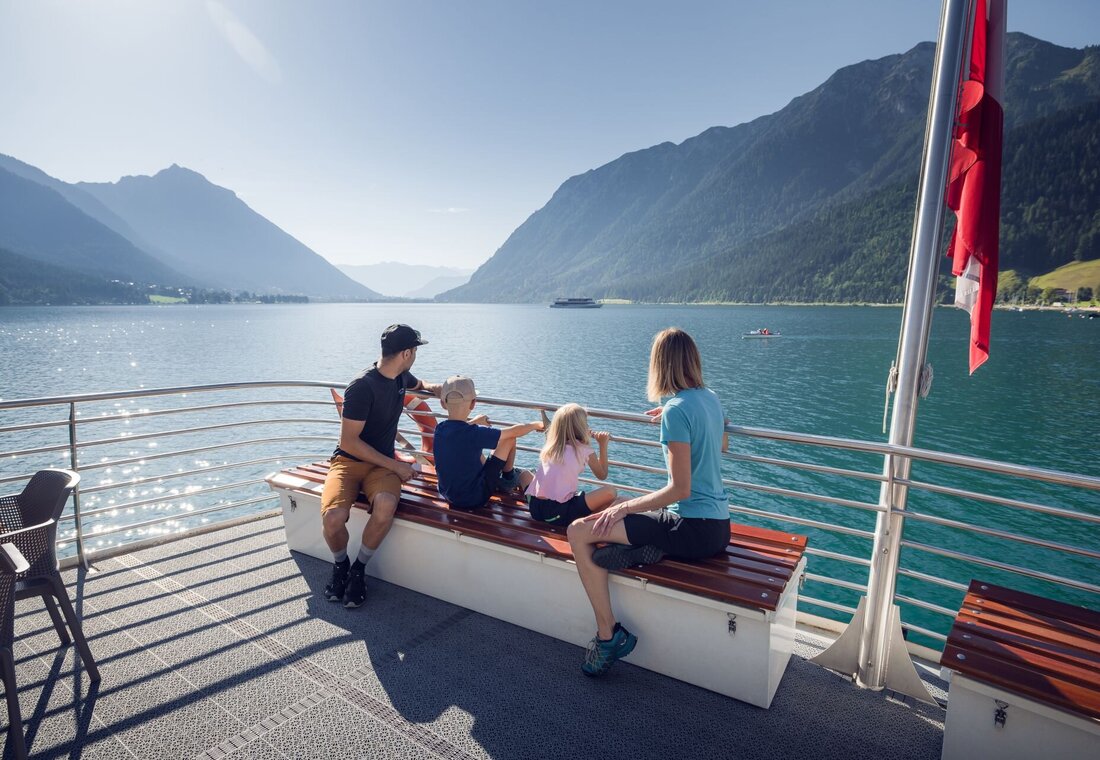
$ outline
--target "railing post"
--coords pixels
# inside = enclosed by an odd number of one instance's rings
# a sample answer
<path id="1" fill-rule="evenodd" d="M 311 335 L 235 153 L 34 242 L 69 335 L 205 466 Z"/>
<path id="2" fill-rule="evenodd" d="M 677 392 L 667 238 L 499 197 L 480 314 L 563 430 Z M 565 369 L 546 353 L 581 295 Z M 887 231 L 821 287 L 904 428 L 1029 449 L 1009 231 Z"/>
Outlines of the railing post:
<path id="1" fill-rule="evenodd" d="M 82 527 L 82 521 L 80 507 L 80 486 L 79 481 L 72 491 L 78 560 L 85 571 L 89 566 L 85 551 Z M 79 472 L 78 467 L 76 413 L 76 402 L 72 401 L 69 405 L 69 421 L 68 428 L 69 432 L 70 468 L 75 472 Z"/>
<path id="2" fill-rule="evenodd" d="M 973 14 L 972 0 L 943 0 L 925 139 L 899 348 L 898 381 L 892 412 L 889 443 L 902 446 L 912 445 L 921 377 L 924 370 L 943 231 L 945 198 L 961 69 L 967 44 L 968 21 Z M 917 674 L 905 648 L 895 596 L 898 567 L 908 488 L 895 482 L 910 477 L 911 458 L 888 453 L 884 462 L 885 481 L 881 487 L 879 504 L 887 509 L 877 515 L 867 592 L 848 628 L 830 649 L 813 659 L 820 664 L 853 675 L 858 685 L 875 690 L 887 687 L 928 702 L 935 702 Z"/>

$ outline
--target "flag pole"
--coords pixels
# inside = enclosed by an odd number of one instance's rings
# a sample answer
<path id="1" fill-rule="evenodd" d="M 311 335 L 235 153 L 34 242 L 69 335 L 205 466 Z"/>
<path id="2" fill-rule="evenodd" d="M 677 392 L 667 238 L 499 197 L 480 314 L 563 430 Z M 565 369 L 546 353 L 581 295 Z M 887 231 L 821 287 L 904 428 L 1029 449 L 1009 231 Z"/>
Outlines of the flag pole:
<path id="1" fill-rule="evenodd" d="M 925 138 L 898 354 L 897 389 L 893 405 L 888 443 L 907 447 L 912 443 L 927 349 L 944 226 L 945 200 L 961 70 L 967 47 L 969 21 L 973 14 L 973 0 L 943 0 Z M 905 648 L 900 622 L 900 612 L 894 601 L 907 490 L 895 481 L 909 478 L 911 459 L 887 454 L 879 505 L 885 509 L 877 514 L 867 593 L 860 601 L 855 615 L 841 636 L 813 662 L 851 675 L 859 686 L 876 690 L 887 688 L 927 702 L 935 702 L 918 675 Z"/>

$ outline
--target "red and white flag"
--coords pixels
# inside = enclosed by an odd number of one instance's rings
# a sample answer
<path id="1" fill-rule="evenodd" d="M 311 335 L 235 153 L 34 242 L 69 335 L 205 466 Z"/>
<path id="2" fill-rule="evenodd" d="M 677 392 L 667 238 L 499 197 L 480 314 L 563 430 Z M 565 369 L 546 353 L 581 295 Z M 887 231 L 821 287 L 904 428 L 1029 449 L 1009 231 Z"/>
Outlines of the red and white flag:
<path id="1" fill-rule="evenodd" d="M 971 317 L 969 368 L 971 374 L 988 359 L 992 311 L 997 292 L 1003 123 L 1004 59 L 1006 0 L 975 0 L 975 5 L 968 76 L 963 80 L 960 91 L 958 116 L 947 188 L 947 205 L 956 212 L 957 222 L 947 253 L 953 259 L 952 272 L 957 278 L 955 305 L 968 311 Z"/>

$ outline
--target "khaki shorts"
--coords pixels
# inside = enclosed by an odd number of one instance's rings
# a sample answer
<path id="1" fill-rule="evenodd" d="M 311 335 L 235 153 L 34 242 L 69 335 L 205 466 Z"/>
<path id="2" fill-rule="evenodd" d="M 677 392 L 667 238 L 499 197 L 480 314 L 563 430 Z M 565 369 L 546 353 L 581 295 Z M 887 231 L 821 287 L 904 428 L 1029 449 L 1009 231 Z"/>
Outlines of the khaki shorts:
<path id="1" fill-rule="evenodd" d="M 389 493 L 400 499 L 401 487 L 401 480 L 394 472 L 386 468 L 366 462 L 355 461 L 339 455 L 330 459 L 330 468 L 325 480 L 321 500 L 321 515 L 334 508 L 350 508 L 357 500 L 361 491 L 371 502 L 377 493 Z"/>

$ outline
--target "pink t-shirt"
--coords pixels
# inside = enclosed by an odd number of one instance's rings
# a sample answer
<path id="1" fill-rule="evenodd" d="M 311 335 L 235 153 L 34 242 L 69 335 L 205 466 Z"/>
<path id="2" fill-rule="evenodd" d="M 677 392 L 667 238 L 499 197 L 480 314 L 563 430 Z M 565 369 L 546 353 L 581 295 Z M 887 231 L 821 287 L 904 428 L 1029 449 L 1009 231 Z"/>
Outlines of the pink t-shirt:
<path id="1" fill-rule="evenodd" d="M 577 450 L 571 443 L 565 446 L 562 462 L 541 462 L 535 473 L 533 480 L 526 490 L 527 495 L 559 502 L 567 502 L 577 491 L 579 475 L 584 471 L 588 459 L 594 452 L 590 446 L 583 445 Z"/>

